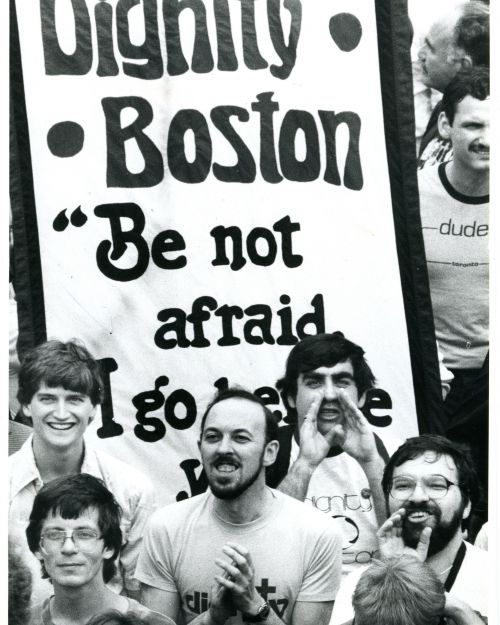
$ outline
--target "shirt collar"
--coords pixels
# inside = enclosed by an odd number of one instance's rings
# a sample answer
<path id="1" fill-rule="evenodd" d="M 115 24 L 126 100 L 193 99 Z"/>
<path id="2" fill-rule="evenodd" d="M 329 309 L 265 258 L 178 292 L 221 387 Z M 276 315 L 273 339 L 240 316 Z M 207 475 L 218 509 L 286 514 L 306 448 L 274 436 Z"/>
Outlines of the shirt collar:
<path id="1" fill-rule="evenodd" d="M 11 500 L 21 491 L 30 484 L 33 483 L 40 488 L 44 485 L 34 457 L 32 442 L 34 441 L 32 433 L 30 436 L 16 453 L 12 456 L 11 477 Z M 102 478 L 102 474 L 95 450 L 84 441 L 84 455 L 81 470 L 82 473 L 87 473 Z"/>

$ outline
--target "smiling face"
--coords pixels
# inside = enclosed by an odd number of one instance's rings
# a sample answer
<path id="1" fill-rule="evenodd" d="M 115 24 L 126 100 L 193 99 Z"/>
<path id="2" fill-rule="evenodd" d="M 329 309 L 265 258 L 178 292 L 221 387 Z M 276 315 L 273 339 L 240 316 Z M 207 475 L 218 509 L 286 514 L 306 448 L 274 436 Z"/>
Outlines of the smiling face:
<path id="1" fill-rule="evenodd" d="M 275 460 L 277 449 L 277 441 L 265 442 L 265 431 L 266 425 L 264 411 L 258 403 L 240 398 L 229 398 L 215 404 L 207 415 L 200 443 L 200 452 L 210 488 L 215 496 L 221 499 L 235 499 L 244 493 L 258 481 L 264 486 L 264 467 L 270 465 Z"/>
<path id="2" fill-rule="evenodd" d="M 62 545 L 50 544 L 45 539 L 36 554 L 39 559 L 43 560 L 44 566 L 54 586 L 77 587 L 92 585 L 99 586 L 104 584 L 102 569 L 105 560 L 113 556 L 113 550 L 105 548 L 103 539 L 99 538 L 77 544 L 71 538 L 66 538 Z M 99 519 L 96 508 L 90 508 L 76 519 L 64 519 L 58 514 L 50 514 L 42 525 L 41 536 L 50 529 L 65 530 L 71 530 L 82 529 L 93 530 L 100 538 Z"/>
<path id="3" fill-rule="evenodd" d="M 450 140 L 453 147 L 454 161 L 460 165 L 462 169 L 476 172 L 489 171 L 490 159 L 490 141 L 489 137 L 490 121 L 490 99 L 480 100 L 467 94 L 457 105 L 452 125 L 443 111 L 440 115 L 439 122 L 439 130 L 443 137 Z"/>
<path id="4" fill-rule="evenodd" d="M 58 387 L 49 387 L 43 382 L 28 404 L 23 407 L 24 413 L 32 418 L 35 444 L 46 450 L 81 448 L 84 432 L 95 415 L 96 408 L 92 403 L 88 395 Z"/>
<path id="5" fill-rule="evenodd" d="M 342 421 L 344 417 L 338 399 L 338 389 L 343 389 L 348 396 L 357 405 L 359 401 L 359 394 L 354 379 L 354 371 L 351 361 L 347 360 L 328 367 L 323 366 L 307 372 L 299 374 L 297 382 L 297 393 L 295 398 L 288 397 L 289 404 L 296 409 L 298 417 L 298 425 L 300 429 L 311 404 L 319 395 L 323 398 L 317 416 L 317 428 L 323 435 L 329 431 L 334 424 Z"/>
<path id="6" fill-rule="evenodd" d="M 412 494 L 404 501 L 397 500 L 391 495 L 387 498 L 390 515 L 400 508 L 405 508 L 406 514 L 403 520 L 403 541 L 409 546 L 415 548 L 423 528 L 427 526 L 432 528 L 429 550 L 429 555 L 433 555 L 443 549 L 457 533 L 461 533 L 461 521 L 470 514 L 470 503 L 466 503 L 458 485 L 459 477 L 455 464 L 452 458 L 446 454 L 438 455 L 433 451 L 429 451 L 394 468 L 392 479 L 408 477 L 415 480 L 417 484 Z M 434 500 L 422 486 L 422 480 L 430 481 L 432 476 L 442 476 L 452 483 L 444 497 Z"/>

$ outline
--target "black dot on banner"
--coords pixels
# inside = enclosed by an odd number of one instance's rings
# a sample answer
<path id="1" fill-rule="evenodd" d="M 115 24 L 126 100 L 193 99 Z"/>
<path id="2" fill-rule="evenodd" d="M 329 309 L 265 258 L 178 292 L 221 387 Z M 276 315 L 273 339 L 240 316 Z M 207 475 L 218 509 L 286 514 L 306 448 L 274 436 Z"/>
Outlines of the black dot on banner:
<path id="1" fill-rule="evenodd" d="M 330 35 L 341 51 L 349 52 L 355 49 L 359 44 L 362 34 L 362 29 L 361 24 L 357 17 L 349 13 L 339 13 L 331 18 L 329 23 Z"/>
<path id="2" fill-rule="evenodd" d="M 63 121 L 53 125 L 48 132 L 47 137 L 47 143 L 50 150 L 54 156 L 62 157 L 70 157 L 75 155 L 82 149 L 84 141 L 84 130 L 78 123 L 70 121 Z"/>

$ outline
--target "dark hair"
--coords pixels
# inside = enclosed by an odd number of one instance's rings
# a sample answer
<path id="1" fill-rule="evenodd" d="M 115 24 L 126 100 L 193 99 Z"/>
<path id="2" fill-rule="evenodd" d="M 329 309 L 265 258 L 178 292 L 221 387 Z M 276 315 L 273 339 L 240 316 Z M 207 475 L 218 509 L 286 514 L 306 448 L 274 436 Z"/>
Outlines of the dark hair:
<path id="1" fill-rule="evenodd" d="M 8 621 L 9 625 L 27 625 L 30 619 L 30 607 L 32 584 L 32 575 L 29 568 L 22 558 L 17 547 L 13 536 L 9 536 L 8 547 Z"/>
<path id="2" fill-rule="evenodd" d="M 294 346 L 287 359 L 286 364 L 285 375 L 275 383 L 280 393 L 284 404 L 287 409 L 289 417 L 289 422 L 295 420 L 297 415 L 296 410 L 289 405 L 288 396 L 295 397 L 297 393 L 297 383 L 300 374 L 311 371 L 319 367 L 325 366 L 330 367 L 340 362 L 350 361 L 353 367 L 354 381 L 360 396 L 375 384 L 375 378 L 364 356 L 364 350 L 359 346 L 345 338 L 342 332 L 338 331 L 331 333 L 324 333 L 306 337 Z"/>
<path id="3" fill-rule="evenodd" d="M 121 514 L 121 508 L 102 480 L 86 473 L 82 473 L 52 480 L 44 486 L 35 497 L 26 533 L 29 547 L 34 554 L 39 550 L 42 526 L 44 522 L 50 514 L 59 515 L 66 519 L 76 519 L 89 509 L 95 509 L 98 513 L 98 524 L 106 548 L 114 550 L 111 558 L 104 560 L 103 567 L 103 576 L 105 583 L 111 580 L 116 570 L 114 560 L 118 557 L 122 542 L 122 533 L 120 528 Z M 42 562 L 42 577 L 47 579 L 48 575 Z"/>
<path id="4" fill-rule="evenodd" d="M 206 420 L 210 411 L 216 404 L 229 399 L 241 399 L 253 402 L 261 407 L 264 413 L 266 429 L 265 434 L 265 440 L 266 444 L 272 440 L 276 440 L 278 433 L 278 421 L 273 413 L 264 403 L 260 397 L 244 389 L 236 387 L 232 387 L 218 393 L 208 405 L 202 417 L 200 432 L 202 436 L 204 429 Z"/>
<path id="5" fill-rule="evenodd" d="M 445 596 L 443 586 L 436 574 L 429 566 L 412 556 L 403 555 L 383 561 L 376 560 L 363 572 L 353 593 L 352 602 L 354 608 L 356 625 L 438 625 L 445 607 Z"/>
<path id="6" fill-rule="evenodd" d="M 444 91 L 441 106 L 450 124 L 452 126 L 458 104 L 468 95 L 474 98 L 482 101 L 489 97 L 490 93 L 490 83 L 489 70 L 481 67 L 474 67 L 460 70 L 447 86 Z"/>
<path id="7" fill-rule="evenodd" d="M 423 434 L 408 439 L 400 446 L 390 458 L 385 467 L 382 480 L 382 487 L 387 500 L 391 487 L 394 468 L 400 466 L 408 460 L 412 460 L 429 451 L 434 452 L 438 458 L 444 455 L 450 456 L 453 460 L 457 470 L 459 487 L 466 503 L 470 502 L 473 509 L 479 498 L 479 482 L 469 448 L 465 445 L 451 441 L 443 436 L 435 434 Z"/>
<path id="8" fill-rule="evenodd" d="M 482 2 L 475 0 L 470 0 L 462 6 L 462 16 L 458 19 L 455 29 L 454 35 L 456 46 L 465 51 L 470 57 L 474 66 L 484 66 L 489 68 L 490 62 L 490 13 L 489 6 Z"/>
<path id="9" fill-rule="evenodd" d="M 18 376 L 19 385 L 17 397 L 21 405 L 26 405 L 30 403 L 34 395 L 43 383 L 52 388 L 60 386 L 65 389 L 84 394 L 89 397 L 93 405 L 100 404 L 102 397 L 102 382 L 99 365 L 81 341 L 71 340 L 65 343 L 59 340 L 49 340 L 28 351 L 23 357 Z"/>

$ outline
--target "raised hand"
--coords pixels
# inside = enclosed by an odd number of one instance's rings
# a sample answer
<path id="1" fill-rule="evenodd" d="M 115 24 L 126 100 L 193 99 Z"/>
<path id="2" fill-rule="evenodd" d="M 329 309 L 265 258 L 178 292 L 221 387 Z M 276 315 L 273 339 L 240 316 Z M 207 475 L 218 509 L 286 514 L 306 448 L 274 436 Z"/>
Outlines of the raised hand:
<path id="1" fill-rule="evenodd" d="M 400 508 L 385 521 L 377 532 L 377 536 L 381 558 L 386 559 L 393 557 L 398 557 L 404 554 L 412 556 L 423 562 L 426 560 L 427 556 L 432 529 L 428 527 L 423 528 L 416 548 L 414 549 L 404 544 L 402 533 L 403 519 L 406 513 L 405 508 Z"/>
<path id="2" fill-rule="evenodd" d="M 325 435 L 330 445 L 337 444 L 341 446 L 345 452 L 352 456 L 360 463 L 369 462 L 378 457 L 374 435 L 366 418 L 358 407 L 343 389 L 340 389 L 337 394 L 338 401 L 343 414 L 343 420 L 337 424 L 334 424 L 331 430 Z"/>
<path id="3" fill-rule="evenodd" d="M 328 437 L 324 436 L 318 431 L 317 424 L 317 415 L 323 399 L 323 395 L 320 391 L 317 396 L 312 402 L 304 419 L 299 432 L 300 444 L 300 457 L 312 468 L 316 468 L 327 455 L 331 446 L 331 444 Z"/>

